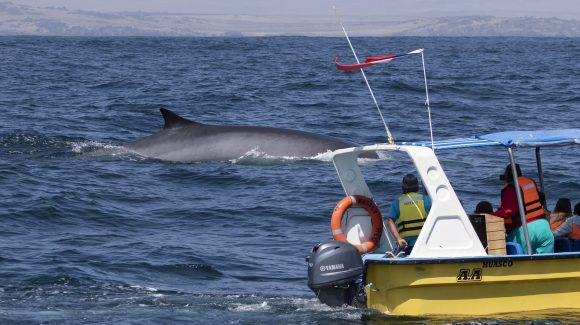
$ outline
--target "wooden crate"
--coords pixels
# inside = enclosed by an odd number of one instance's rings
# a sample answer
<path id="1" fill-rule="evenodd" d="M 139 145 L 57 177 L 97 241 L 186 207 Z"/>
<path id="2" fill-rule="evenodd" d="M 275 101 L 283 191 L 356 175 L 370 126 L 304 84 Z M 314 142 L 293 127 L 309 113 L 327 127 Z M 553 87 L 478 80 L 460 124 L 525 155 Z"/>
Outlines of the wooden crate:
<path id="1" fill-rule="evenodd" d="M 506 255 L 505 230 L 504 222 L 503 218 L 490 215 L 475 214 L 473 215 L 469 215 L 470 220 L 482 244 L 487 251 L 489 255 Z"/>
<path id="2" fill-rule="evenodd" d="M 489 255 L 506 255 L 506 249 L 505 232 L 504 219 L 496 216 L 485 214 L 487 242 L 487 250 Z"/>

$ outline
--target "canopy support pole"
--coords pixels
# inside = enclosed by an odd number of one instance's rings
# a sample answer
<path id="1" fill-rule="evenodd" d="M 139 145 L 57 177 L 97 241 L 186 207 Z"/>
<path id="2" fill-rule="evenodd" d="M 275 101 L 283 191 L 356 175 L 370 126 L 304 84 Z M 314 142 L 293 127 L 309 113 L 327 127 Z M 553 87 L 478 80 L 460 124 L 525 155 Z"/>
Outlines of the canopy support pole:
<path id="1" fill-rule="evenodd" d="M 541 160 L 540 147 L 536 147 L 535 150 L 538 173 L 540 185 L 540 189 L 544 196 L 544 201 L 546 201 L 546 196 L 544 186 L 544 182 L 542 166 Z M 542 202 L 543 205 L 546 202 Z"/>
<path id="2" fill-rule="evenodd" d="M 510 160 L 513 179 L 514 187 L 516 192 L 518 203 L 518 208 L 522 225 L 524 231 L 524 235 L 528 254 L 531 255 L 533 254 L 531 247 L 531 244 L 527 224 L 526 217 L 525 208 L 522 195 L 519 184 L 517 171 L 513 151 L 511 147 L 507 148 Z"/>

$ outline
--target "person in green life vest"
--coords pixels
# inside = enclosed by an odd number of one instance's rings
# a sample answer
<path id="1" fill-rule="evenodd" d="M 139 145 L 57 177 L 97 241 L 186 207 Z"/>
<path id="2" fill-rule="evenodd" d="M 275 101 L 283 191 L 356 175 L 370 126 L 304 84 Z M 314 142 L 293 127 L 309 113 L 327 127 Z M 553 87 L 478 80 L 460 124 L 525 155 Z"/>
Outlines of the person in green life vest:
<path id="1" fill-rule="evenodd" d="M 418 179 L 412 174 L 408 174 L 404 176 L 402 183 L 402 190 L 403 194 L 397 199 L 393 200 L 389 212 L 387 220 L 389 228 L 395 237 L 400 248 L 406 248 L 405 251 L 409 254 L 415 242 L 430 210 L 431 206 L 431 201 L 429 197 L 417 193 L 419 186 Z"/>

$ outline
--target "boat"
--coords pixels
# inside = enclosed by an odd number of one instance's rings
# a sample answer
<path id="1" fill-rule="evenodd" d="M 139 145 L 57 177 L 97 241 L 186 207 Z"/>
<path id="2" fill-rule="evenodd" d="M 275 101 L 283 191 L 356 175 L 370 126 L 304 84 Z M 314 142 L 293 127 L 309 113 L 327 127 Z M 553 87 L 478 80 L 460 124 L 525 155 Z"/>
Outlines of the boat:
<path id="1" fill-rule="evenodd" d="M 383 313 L 408 316 L 439 316 L 514 315 L 538 313 L 580 312 L 580 243 L 571 244 L 568 240 L 555 239 L 556 252 L 534 254 L 526 220 L 533 210 L 534 221 L 544 216 L 541 210 L 545 205 L 539 194 L 545 194 L 541 155 L 542 147 L 567 148 L 580 144 L 580 128 L 554 130 L 508 131 L 440 141 L 434 141 L 432 128 L 424 50 L 418 49 L 404 54 L 371 56 L 361 63 L 337 12 L 338 20 L 356 62 L 352 64 L 340 64 L 338 56 L 335 60 L 336 68 L 343 72 L 360 71 L 385 127 L 387 142 L 333 151 L 332 160 L 346 196 L 339 201 L 332 214 L 331 223 L 332 240 L 315 245 L 306 259 L 308 266 L 308 285 L 322 303 L 332 306 L 349 305 L 376 310 Z M 502 146 L 507 150 L 514 187 L 520 188 L 515 150 L 534 149 L 539 179 L 538 191 L 534 190 L 533 203 L 524 198 L 536 184 L 522 177 L 524 192 L 516 190 L 518 211 L 526 211 L 526 218 L 522 218 L 523 239 L 518 242 L 506 242 L 504 219 L 490 215 L 468 215 L 440 163 L 436 153 L 445 150 L 469 150 Z M 420 53 L 425 87 L 425 104 L 429 118 L 430 141 L 412 142 L 396 142 L 389 129 L 363 69 Z M 419 232 L 411 251 L 402 249 L 389 228 L 385 227 L 382 214 L 365 179 L 360 164 L 366 162 L 358 158 L 370 152 L 389 159 L 380 160 L 389 164 L 402 157 L 413 167 L 432 203 L 422 226 L 411 228 Z M 385 175 L 391 168 L 380 168 L 381 177 L 393 177 L 396 183 L 402 175 Z M 570 177 L 578 177 L 578 169 L 571 171 Z M 376 163 L 366 164 L 365 169 L 377 167 Z"/>
<path id="2" fill-rule="evenodd" d="M 322 302 L 331 306 L 346 305 L 374 309 L 386 314 L 413 316 L 443 315 L 448 316 L 499 315 L 521 313 L 549 313 L 561 310 L 580 312 L 580 250 L 542 254 L 531 254 L 530 240 L 526 235 L 526 245 L 506 242 L 506 252 L 499 255 L 492 255 L 482 242 L 471 217 L 466 213 L 435 152 L 473 148 L 501 147 L 506 148 L 511 166 L 516 166 L 515 150 L 535 150 L 540 189 L 545 188 L 541 160 L 541 149 L 549 147 L 567 149 L 580 143 L 580 128 L 557 130 L 525 131 L 509 131 L 441 141 L 405 142 L 390 144 L 376 144 L 333 151 L 332 161 L 346 195 L 334 212 L 344 213 L 339 223 L 332 226 L 333 240 L 314 246 L 308 258 L 308 285 Z M 382 161 L 388 163 L 399 157 L 407 155 L 414 165 L 416 172 L 432 202 L 432 206 L 410 254 L 401 251 L 388 228 L 374 222 L 378 209 L 372 200 L 373 196 L 359 165 L 364 162 L 358 156 L 370 152 L 386 154 L 391 158 Z M 524 211 L 522 194 L 517 190 L 519 210 Z M 375 237 L 377 231 L 381 231 L 380 242 Z M 578 177 L 578 169 L 569 175 Z M 384 175 L 394 177 L 400 181 L 400 175 Z M 367 163 L 365 169 L 376 165 Z M 522 226 L 527 231 L 527 225 L 524 220 Z M 514 179 L 517 188 L 517 175 Z"/>

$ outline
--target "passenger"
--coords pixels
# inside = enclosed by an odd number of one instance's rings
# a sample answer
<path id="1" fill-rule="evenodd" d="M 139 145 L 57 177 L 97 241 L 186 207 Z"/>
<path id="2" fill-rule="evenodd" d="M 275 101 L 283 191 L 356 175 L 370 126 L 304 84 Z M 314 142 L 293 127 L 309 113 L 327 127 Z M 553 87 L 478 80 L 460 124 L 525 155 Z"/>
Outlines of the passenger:
<path id="1" fill-rule="evenodd" d="M 572 214 L 571 204 L 570 199 L 566 198 L 560 198 L 557 202 L 553 212 L 549 218 L 551 230 L 554 231 L 562 225 Z"/>
<path id="2" fill-rule="evenodd" d="M 402 181 L 402 190 L 403 194 L 392 202 L 387 220 L 390 229 L 395 237 L 400 248 L 405 248 L 406 253 L 410 254 L 412 248 L 416 241 L 420 231 L 431 208 L 431 201 L 429 197 L 417 193 L 419 186 L 418 179 L 412 174 L 406 174 Z"/>
<path id="3" fill-rule="evenodd" d="M 487 201 L 480 201 L 477 205 L 474 212 L 476 214 L 492 214 L 493 212 L 493 207 L 491 203 Z"/>
<path id="4" fill-rule="evenodd" d="M 563 225 L 562 225 L 552 232 L 554 236 L 569 236 L 572 240 L 576 240 L 580 239 L 580 203 L 577 203 L 574 208 L 574 215 L 566 220 Z"/>
<path id="5" fill-rule="evenodd" d="M 554 237 L 551 232 L 549 223 L 546 219 L 535 182 L 523 176 L 518 164 L 516 164 L 516 169 L 520 191 L 523 195 L 524 214 L 526 219 L 528 232 L 532 251 L 533 254 L 542 253 L 554 253 Z M 521 220 L 521 214 L 519 210 L 518 201 L 514 183 L 511 165 L 507 165 L 504 174 L 505 183 L 501 192 L 500 209 L 492 213 L 493 215 L 504 218 L 508 241 L 520 243 L 527 253 L 526 242 Z"/>

